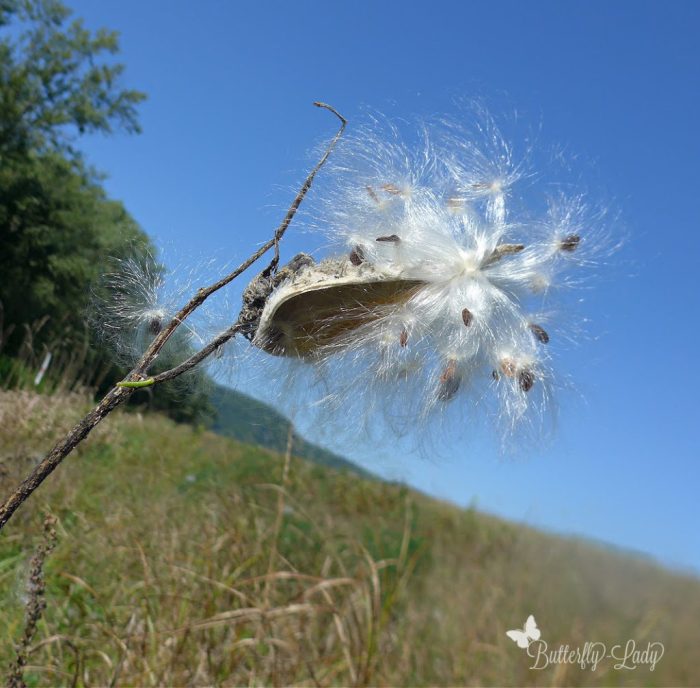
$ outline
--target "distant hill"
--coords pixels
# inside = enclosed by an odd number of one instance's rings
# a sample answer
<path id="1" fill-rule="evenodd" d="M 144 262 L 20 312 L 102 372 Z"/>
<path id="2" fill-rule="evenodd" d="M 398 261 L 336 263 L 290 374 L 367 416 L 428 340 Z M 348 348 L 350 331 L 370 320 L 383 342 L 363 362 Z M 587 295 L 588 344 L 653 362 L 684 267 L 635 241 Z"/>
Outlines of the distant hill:
<path id="1" fill-rule="evenodd" d="M 284 453 L 286 448 L 289 420 L 283 415 L 270 406 L 236 390 L 214 383 L 210 399 L 215 409 L 215 415 L 209 428 L 218 434 L 244 443 L 261 446 L 276 452 Z M 341 470 L 345 470 L 366 478 L 376 477 L 369 472 L 348 460 L 309 442 L 295 434 L 293 454 L 318 464 Z"/>

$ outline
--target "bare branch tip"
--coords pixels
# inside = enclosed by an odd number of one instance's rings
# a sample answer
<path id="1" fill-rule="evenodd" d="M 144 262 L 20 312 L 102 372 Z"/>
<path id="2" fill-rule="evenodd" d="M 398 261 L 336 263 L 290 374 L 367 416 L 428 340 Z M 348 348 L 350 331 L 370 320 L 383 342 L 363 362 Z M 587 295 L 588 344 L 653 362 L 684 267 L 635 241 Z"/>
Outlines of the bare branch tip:
<path id="1" fill-rule="evenodd" d="M 320 108 L 328 110 L 341 120 L 344 127 L 347 123 L 347 119 L 340 114 L 334 107 L 326 103 L 319 101 L 314 101 L 313 105 Z"/>

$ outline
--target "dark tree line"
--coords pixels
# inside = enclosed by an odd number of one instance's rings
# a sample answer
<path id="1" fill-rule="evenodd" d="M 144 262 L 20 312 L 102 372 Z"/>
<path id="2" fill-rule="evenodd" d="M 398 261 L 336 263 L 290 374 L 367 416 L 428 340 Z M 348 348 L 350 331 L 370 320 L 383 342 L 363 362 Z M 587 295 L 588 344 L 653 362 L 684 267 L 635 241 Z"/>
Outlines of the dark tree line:
<path id="1" fill-rule="evenodd" d="M 103 29 L 93 32 L 85 28 L 81 20 L 72 18 L 70 10 L 56 0 L 0 0 L 0 356 L 6 360 L 17 356 L 29 330 L 35 323 L 43 323 L 34 334 L 33 346 L 40 347 L 56 341 L 77 343 L 89 338 L 89 355 L 85 361 L 86 381 L 97 366 L 108 366 L 101 385 L 108 385 L 125 373 L 111 359 L 109 350 L 87 329 L 86 316 L 91 294 L 104 271 L 113 269 L 112 258 L 154 254 L 150 240 L 121 203 L 107 197 L 99 174 L 86 163 L 78 147 L 83 133 L 139 133 L 138 104 L 146 98 L 143 93 L 121 87 L 124 66 L 113 60 L 119 49 L 117 33 Z M 200 387 L 184 396 L 163 385 L 148 402 L 183 421 L 199 420 L 208 409 L 206 390 Z"/>

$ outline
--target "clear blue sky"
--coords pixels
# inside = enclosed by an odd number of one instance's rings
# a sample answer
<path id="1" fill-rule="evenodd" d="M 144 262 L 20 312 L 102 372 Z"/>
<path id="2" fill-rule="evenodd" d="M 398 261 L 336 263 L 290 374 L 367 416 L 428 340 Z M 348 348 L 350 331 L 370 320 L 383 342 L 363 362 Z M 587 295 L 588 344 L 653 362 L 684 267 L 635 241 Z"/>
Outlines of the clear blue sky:
<path id="1" fill-rule="evenodd" d="M 175 253 L 240 258 L 269 235 L 309 163 L 309 148 L 334 132 L 334 119 L 310 106 L 317 98 L 332 103 L 352 121 L 360 121 L 365 106 L 396 115 L 455 113 L 454 98 L 485 97 L 518 108 L 527 122 L 542 127 L 541 140 L 579 156 L 581 174 L 619 209 L 629 241 L 605 280 L 585 298 L 595 340 L 566 355 L 562 363 L 584 394 L 563 399 L 559 429 L 551 446 L 517 461 L 502 461 L 488 442 L 454 448 L 454 458 L 435 462 L 392 454 L 391 445 L 358 456 L 350 447 L 332 447 L 378 472 L 407 481 L 431 494 L 554 530 L 582 534 L 652 554 L 664 562 L 700 571 L 699 442 L 700 228 L 697 200 L 700 190 L 700 65 L 697 30 L 700 23 L 698 2 L 376 2 L 273 2 L 74 0 L 69 4 L 93 27 L 103 25 L 121 31 L 127 85 L 147 91 L 142 136 L 87 140 L 85 147 L 90 161 L 109 174 L 107 185 L 159 244 L 171 246 Z M 291 232 L 286 249 L 288 256 L 305 247 L 305 236 Z"/>

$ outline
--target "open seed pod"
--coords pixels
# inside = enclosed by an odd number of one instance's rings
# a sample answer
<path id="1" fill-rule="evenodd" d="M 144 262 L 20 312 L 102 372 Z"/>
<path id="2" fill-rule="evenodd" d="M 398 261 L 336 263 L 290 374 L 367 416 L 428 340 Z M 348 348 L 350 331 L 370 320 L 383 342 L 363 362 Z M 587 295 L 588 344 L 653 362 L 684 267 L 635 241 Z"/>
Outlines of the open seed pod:
<path id="1" fill-rule="evenodd" d="M 338 344 L 352 331 L 380 317 L 387 311 L 385 307 L 406 302 L 424 283 L 418 280 L 403 279 L 397 276 L 381 272 L 366 264 L 355 266 L 350 260 L 327 260 L 304 269 L 274 290 L 265 304 L 253 342 L 262 349 L 275 355 L 303 358 L 312 358 L 323 350 Z"/>

